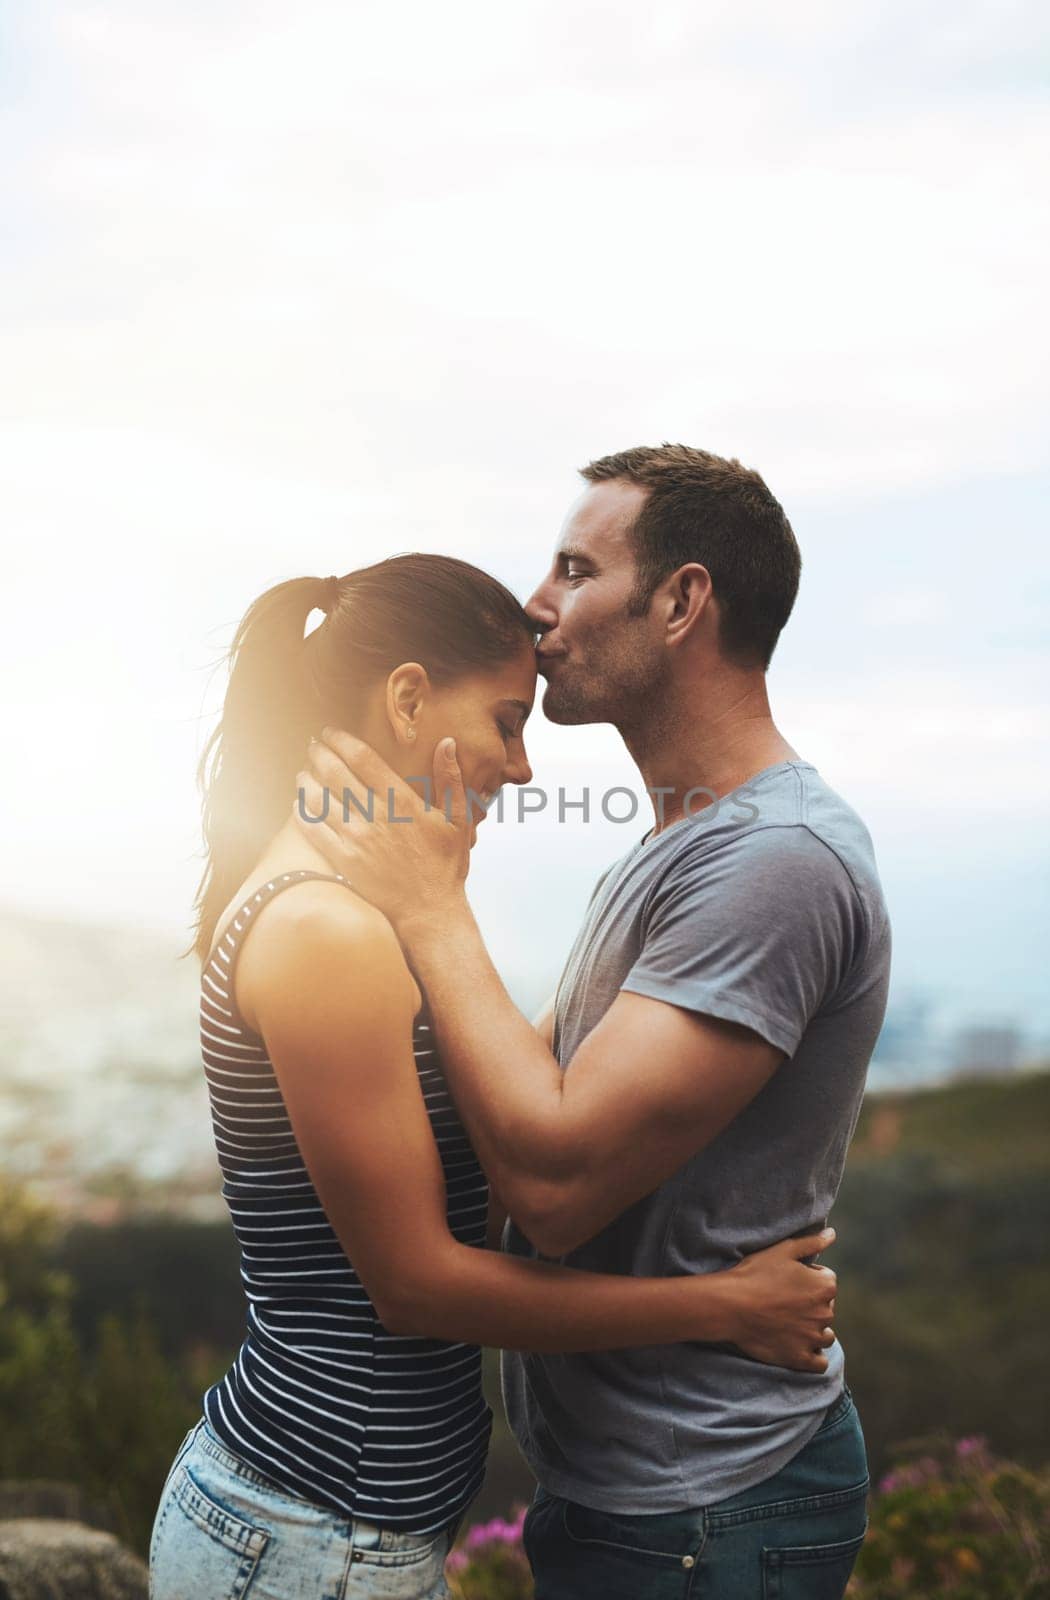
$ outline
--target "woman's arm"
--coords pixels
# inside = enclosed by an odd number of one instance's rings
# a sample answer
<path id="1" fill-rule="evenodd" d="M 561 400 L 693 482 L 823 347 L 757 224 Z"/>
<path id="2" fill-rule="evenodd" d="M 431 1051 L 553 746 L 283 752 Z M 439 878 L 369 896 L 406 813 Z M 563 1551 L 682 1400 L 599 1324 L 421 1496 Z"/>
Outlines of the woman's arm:
<path id="1" fill-rule="evenodd" d="M 792 1240 L 725 1272 L 689 1277 L 642 1279 L 582 1272 L 463 1246 L 448 1231 L 442 1167 L 419 1088 L 410 1040 L 417 993 L 394 933 L 379 912 L 334 886 L 315 882 L 275 901 L 245 939 L 236 976 L 238 1004 L 265 1039 L 303 1157 L 331 1224 L 387 1328 L 395 1333 L 538 1351 L 606 1349 L 688 1340 L 733 1341 L 760 1358 L 818 1373 L 824 1370 L 834 1273 L 804 1266 L 797 1257 L 817 1252 L 827 1240 Z"/>

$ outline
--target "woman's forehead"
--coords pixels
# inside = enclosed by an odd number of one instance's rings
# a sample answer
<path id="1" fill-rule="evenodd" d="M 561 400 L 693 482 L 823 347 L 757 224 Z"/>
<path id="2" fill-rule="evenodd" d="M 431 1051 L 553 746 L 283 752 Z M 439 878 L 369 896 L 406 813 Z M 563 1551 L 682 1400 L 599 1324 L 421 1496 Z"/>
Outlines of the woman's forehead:
<path id="1" fill-rule="evenodd" d="M 496 698 L 514 702 L 523 709 L 526 715 L 531 708 L 534 697 L 537 677 L 537 666 L 534 648 L 527 641 L 519 656 L 495 669 L 489 680 L 490 690 Z"/>

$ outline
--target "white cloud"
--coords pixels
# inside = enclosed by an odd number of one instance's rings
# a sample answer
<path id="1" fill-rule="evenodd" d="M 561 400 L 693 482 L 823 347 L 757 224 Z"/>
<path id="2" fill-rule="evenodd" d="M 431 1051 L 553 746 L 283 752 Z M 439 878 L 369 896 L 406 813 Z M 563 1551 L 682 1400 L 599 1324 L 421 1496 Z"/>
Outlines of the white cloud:
<path id="1" fill-rule="evenodd" d="M 1045 664 L 1045 558 L 1023 482 L 1046 463 L 1047 105 L 1032 91 L 1046 20 L 1034 5 L 775 4 L 561 5 L 348 6 L 60 4 L 20 14 L 21 92 L 7 107 L 11 240 L 0 267 L 4 434 L 0 486 L 10 537 L 6 741 L 34 778 L 7 796 L 19 848 L 4 881 L 14 899 L 184 917 L 196 820 L 192 770 L 208 664 L 253 596 L 282 576 L 344 570 L 400 548 L 448 550 L 474 557 L 527 591 L 540 571 L 581 460 L 642 439 L 686 438 L 760 465 L 796 522 L 807 560 L 801 606 L 777 658 L 773 685 L 789 736 L 905 850 L 918 796 L 927 813 L 1004 819 L 1004 795 L 1021 792 L 1025 829 L 1046 795 L 1045 726 L 1034 687 Z M 599 867 L 627 838 L 606 830 L 555 829 L 548 841 L 553 888 L 521 875 L 521 924 L 501 935 L 522 964 L 538 927 L 552 950 Z M 540 730 L 533 738 L 543 781 L 619 782 L 626 766 L 608 731 Z M 958 532 L 959 485 L 1000 475 L 1021 484 L 1002 517 Z M 478 894 L 495 896 L 516 856 L 509 831 L 478 855 Z M 988 781 L 958 786 L 959 751 Z M 885 505 L 885 528 L 859 523 L 858 508 Z M 149 804 L 124 806 L 132 779 Z M 75 782 L 77 809 L 54 808 Z"/>
<path id="2" fill-rule="evenodd" d="M 979 7 L 933 20 L 866 6 L 845 14 L 810 5 L 787 24 L 776 8 L 669 8 L 652 24 L 628 8 L 412 9 L 225 7 L 206 13 L 112 7 L 55 11 L 52 42 L 76 85 L 71 108 L 25 162 L 50 250 L 9 272 L 23 327 L 6 351 L 23 409 L 45 421 L 78 416 L 191 432 L 249 469 L 274 447 L 311 477 L 358 481 L 389 470 L 392 439 L 432 470 L 452 452 L 511 467 L 534 438 L 553 464 L 558 443 L 589 428 L 603 437 L 677 434 L 746 447 L 793 494 L 944 480 L 979 452 L 988 469 L 1018 470 L 1043 457 L 1045 214 L 1033 202 L 1046 161 L 1050 114 L 1019 96 L 944 92 L 935 45 L 969 67 L 981 62 L 991 24 Z M 929 94 L 886 99 L 896 75 L 878 56 L 895 40 L 902 82 L 925 61 Z M 832 92 L 872 52 L 871 82 L 844 108 Z"/>

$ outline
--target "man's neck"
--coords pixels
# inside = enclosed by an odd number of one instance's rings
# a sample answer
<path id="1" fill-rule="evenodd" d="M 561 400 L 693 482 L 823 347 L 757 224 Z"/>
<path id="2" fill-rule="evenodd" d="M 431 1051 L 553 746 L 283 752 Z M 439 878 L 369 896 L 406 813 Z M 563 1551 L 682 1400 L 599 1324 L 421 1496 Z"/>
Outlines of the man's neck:
<path id="1" fill-rule="evenodd" d="M 759 772 L 782 761 L 799 759 L 797 753 L 775 726 L 769 706 L 764 675 L 736 674 L 706 686 L 702 699 L 692 684 L 688 692 L 672 691 L 661 696 L 659 706 L 636 725 L 618 727 L 629 752 L 637 766 L 654 805 L 654 835 L 733 791 Z"/>

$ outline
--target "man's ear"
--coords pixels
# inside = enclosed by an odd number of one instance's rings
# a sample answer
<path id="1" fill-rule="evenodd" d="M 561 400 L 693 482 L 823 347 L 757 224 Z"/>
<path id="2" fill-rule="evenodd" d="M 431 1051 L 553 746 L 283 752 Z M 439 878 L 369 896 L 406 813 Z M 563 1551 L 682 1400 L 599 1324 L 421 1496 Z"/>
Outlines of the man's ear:
<path id="1" fill-rule="evenodd" d="M 663 586 L 665 594 L 667 643 L 680 643 L 692 635 L 702 618 L 717 607 L 709 570 L 699 563 L 690 563 L 676 570 Z"/>
<path id="2" fill-rule="evenodd" d="M 389 676 L 386 687 L 385 710 L 394 738 L 400 747 L 411 748 L 417 737 L 419 720 L 431 687 L 427 670 L 416 661 L 400 664 Z"/>

